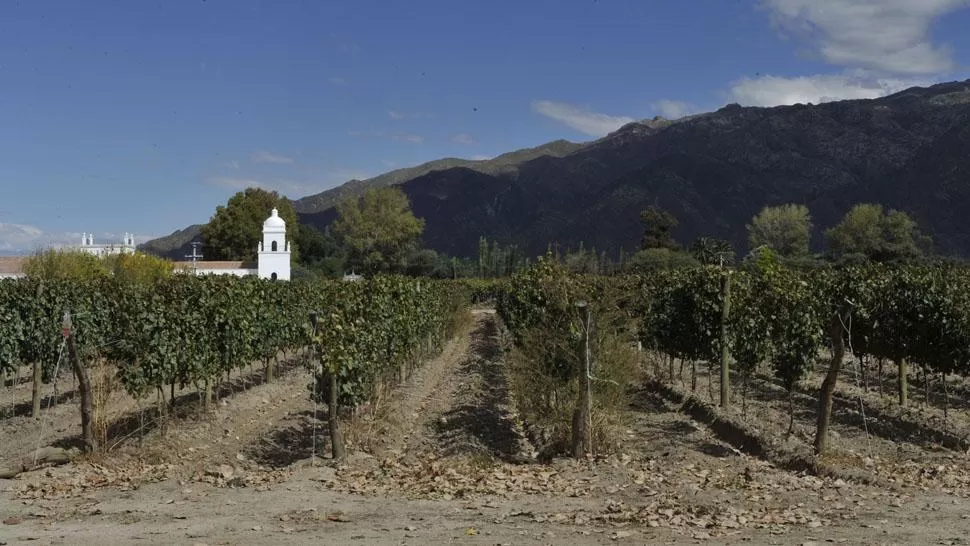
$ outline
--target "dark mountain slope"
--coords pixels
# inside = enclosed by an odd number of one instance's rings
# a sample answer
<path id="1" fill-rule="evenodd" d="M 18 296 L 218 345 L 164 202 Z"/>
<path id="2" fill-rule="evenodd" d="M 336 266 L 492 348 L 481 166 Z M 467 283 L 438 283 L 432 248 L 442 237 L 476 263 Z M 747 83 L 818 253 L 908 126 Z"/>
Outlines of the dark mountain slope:
<path id="1" fill-rule="evenodd" d="M 324 211 L 349 197 L 360 196 L 368 189 L 399 184 L 435 171 L 441 171 L 453 168 L 462 168 L 477 172 L 494 175 L 507 174 L 514 174 L 519 165 L 532 159 L 545 156 L 562 157 L 580 149 L 584 146 L 564 140 L 557 140 L 535 147 L 518 150 L 485 160 L 469 160 L 454 158 L 446 158 L 407 168 L 399 169 L 365 180 L 352 180 L 336 188 L 295 201 L 294 205 L 298 213 L 307 214 Z"/>
<path id="2" fill-rule="evenodd" d="M 185 255 L 191 253 L 191 242 L 200 240 L 202 224 L 196 224 L 180 230 L 178 230 L 167 236 L 162 237 L 149 241 L 138 246 L 138 249 L 144 252 L 177 260 L 183 260 Z"/>

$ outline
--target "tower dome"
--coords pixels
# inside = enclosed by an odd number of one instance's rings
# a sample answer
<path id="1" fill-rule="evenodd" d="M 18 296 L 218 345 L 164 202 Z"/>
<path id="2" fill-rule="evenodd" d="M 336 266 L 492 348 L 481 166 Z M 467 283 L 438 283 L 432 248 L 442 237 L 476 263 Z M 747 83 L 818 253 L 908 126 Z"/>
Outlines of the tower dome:
<path id="1" fill-rule="evenodd" d="M 275 208 L 273 208 L 270 217 L 265 220 L 263 226 L 264 229 L 268 228 L 273 229 L 285 229 L 286 225 L 285 221 L 278 215 L 278 210 Z"/>
<path id="2" fill-rule="evenodd" d="M 282 280 L 290 280 L 291 256 L 290 244 L 286 239 L 286 222 L 279 216 L 277 208 L 273 208 L 270 217 L 265 220 L 263 226 L 263 238 L 257 249 L 258 262 L 257 267 L 258 276 L 263 279 Z"/>

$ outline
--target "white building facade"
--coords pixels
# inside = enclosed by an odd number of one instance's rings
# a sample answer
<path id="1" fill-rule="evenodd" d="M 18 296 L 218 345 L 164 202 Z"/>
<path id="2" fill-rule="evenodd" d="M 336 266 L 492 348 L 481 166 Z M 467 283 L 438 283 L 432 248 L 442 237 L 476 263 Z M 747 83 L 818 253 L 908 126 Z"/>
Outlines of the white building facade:
<path id="1" fill-rule="evenodd" d="M 257 262 L 223 261 L 176 262 L 176 269 L 189 273 L 204 274 L 231 275 L 241 277 L 251 275 L 258 275 L 261 279 L 280 280 L 291 280 L 291 255 L 290 244 L 286 237 L 286 222 L 278 215 L 278 210 L 274 207 L 269 218 L 264 221 L 262 241 L 257 244 Z"/>
<path id="2" fill-rule="evenodd" d="M 258 274 L 261 279 L 282 280 L 290 280 L 291 254 L 289 243 L 286 239 L 286 222 L 278 215 L 278 211 L 275 207 L 271 212 L 271 216 L 263 223 L 263 239 L 257 248 L 258 256 Z"/>
<path id="3" fill-rule="evenodd" d="M 100 257 L 117 254 L 133 254 L 136 249 L 133 234 L 125 233 L 123 242 L 120 244 L 111 243 L 107 244 L 95 244 L 93 234 L 83 233 L 80 246 L 77 249 L 94 255 Z"/>
<path id="4" fill-rule="evenodd" d="M 278 215 L 278 210 L 273 208 L 270 217 L 264 221 L 262 241 L 257 244 L 257 262 L 229 261 L 181 261 L 174 264 L 174 270 L 190 274 L 206 274 L 229 275 L 240 277 L 256 275 L 263 279 L 280 280 L 291 280 L 291 254 L 290 243 L 286 237 L 286 222 Z M 101 257 L 117 254 L 133 254 L 136 250 L 133 235 L 126 233 L 122 244 L 95 244 L 92 234 L 83 234 L 80 246 L 73 248 Z M 28 256 L 0 256 L 0 279 L 24 277 L 23 266 Z"/>

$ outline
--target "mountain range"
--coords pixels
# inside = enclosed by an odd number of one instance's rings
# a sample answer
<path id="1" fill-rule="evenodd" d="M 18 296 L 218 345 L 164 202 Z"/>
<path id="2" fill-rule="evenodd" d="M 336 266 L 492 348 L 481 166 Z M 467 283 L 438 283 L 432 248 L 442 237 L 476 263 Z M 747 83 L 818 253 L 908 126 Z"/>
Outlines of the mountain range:
<path id="1" fill-rule="evenodd" d="M 416 215 L 425 219 L 424 246 L 453 255 L 475 256 L 479 236 L 516 245 L 530 254 L 540 254 L 553 242 L 565 247 L 587 246 L 611 252 L 635 249 L 642 231 L 638 212 L 653 204 L 669 211 L 680 221 L 673 236 L 685 245 L 701 235 L 728 239 L 739 251 L 746 248 L 746 224 L 763 206 L 797 202 L 809 206 L 814 224 L 813 247 L 822 248 L 822 231 L 838 222 L 853 203 L 875 202 L 909 213 L 932 238 L 939 253 L 970 257 L 970 230 L 961 215 L 970 205 L 970 80 L 912 88 L 882 98 L 760 108 L 730 104 L 716 111 L 673 120 L 658 118 L 630 123 L 600 139 L 579 144 L 560 140 L 482 161 L 449 158 L 391 172 L 366 180 L 353 180 L 342 186 L 295 201 L 300 223 L 323 228 L 333 220 L 335 203 L 361 194 L 368 188 L 397 184 L 409 197 Z M 196 225 L 142 245 L 143 250 L 174 257 L 184 256 L 201 228 Z"/>

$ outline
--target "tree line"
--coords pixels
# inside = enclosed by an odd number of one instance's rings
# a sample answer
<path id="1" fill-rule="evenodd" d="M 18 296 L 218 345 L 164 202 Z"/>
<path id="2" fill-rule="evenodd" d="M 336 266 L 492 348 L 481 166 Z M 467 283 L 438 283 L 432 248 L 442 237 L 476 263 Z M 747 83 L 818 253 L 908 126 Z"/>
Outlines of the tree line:
<path id="1" fill-rule="evenodd" d="M 764 207 L 746 226 L 749 252 L 768 247 L 787 263 L 829 262 L 842 264 L 881 263 L 913 263 L 932 257 L 932 239 L 921 232 L 916 222 L 907 213 L 896 210 L 886 210 L 879 204 L 864 203 L 853 206 L 838 224 L 824 231 L 825 251 L 814 254 L 809 250 L 814 224 L 809 210 L 805 205 L 791 204 Z M 707 237 L 698 238 L 685 250 L 671 236 L 678 220 L 668 212 L 652 206 L 641 213 L 641 221 L 644 231 L 640 249 L 642 263 L 664 266 L 672 263 L 683 264 L 709 264 L 730 263 L 737 259 L 736 250 L 725 240 Z"/>
<path id="2" fill-rule="evenodd" d="M 367 275 L 389 273 L 442 278 L 504 278 L 536 262 L 517 245 L 481 237 L 472 257 L 450 256 L 422 246 L 421 239 L 426 222 L 413 214 L 407 196 L 399 187 L 372 188 L 361 196 L 348 198 L 337 205 L 333 222 L 321 231 L 308 224 L 299 224 L 293 203 L 277 193 L 251 187 L 233 196 L 225 206 L 219 206 L 208 224 L 202 229 L 203 253 L 210 260 L 254 260 L 266 211 L 276 207 L 288 226 L 295 276 L 340 276 L 351 271 Z M 824 231 L 825 252 L 811 253 L 812 218 L 807 206 L 795 204 L 764 207 L 746 226 L 748 249 L 770 248 L 787 263 L 912 263 L 932 256 L 932 241 L 905 212 L 885 209 L 879 204 L 856 204 L 838 224 Z M 673 268 L 692 265 L 732 263 L 740 256 L 728 241 L 714 237 L 700 237 L 684 247 L 672 236 L 679 222 L 672 214 L 656 206 L 641 211 L 642 236 L 638 248 L 611 253 L 587 247 L 581 242 L 572 248 L 550 243 L 546 253 L 574 273 L 606 275 Z"/>

